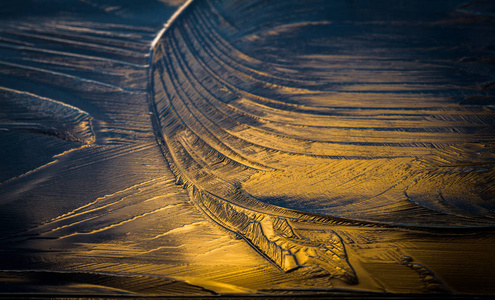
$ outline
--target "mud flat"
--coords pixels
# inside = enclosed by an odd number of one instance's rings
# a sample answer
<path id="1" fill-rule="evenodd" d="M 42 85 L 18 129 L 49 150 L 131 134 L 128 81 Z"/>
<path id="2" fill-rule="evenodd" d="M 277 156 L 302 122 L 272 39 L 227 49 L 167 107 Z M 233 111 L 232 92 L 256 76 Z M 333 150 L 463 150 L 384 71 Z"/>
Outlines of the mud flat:
<path id="1" fill-rule="evenodd" d="M 495 235 L 495 6 L 485 1 L 398 2 L 394 1 L 183 1 L 87 1 L 69 4 L 58 0 L 46 6 L 31 1 L 28 6 L 6 1 L 0 33 L 0 137 L 2 166 L 0 176 L 0 283 L 0 293 L 28 293 L 113 295 L 270 295 L 390 293 L 398 294 L 493 295 Z"/>

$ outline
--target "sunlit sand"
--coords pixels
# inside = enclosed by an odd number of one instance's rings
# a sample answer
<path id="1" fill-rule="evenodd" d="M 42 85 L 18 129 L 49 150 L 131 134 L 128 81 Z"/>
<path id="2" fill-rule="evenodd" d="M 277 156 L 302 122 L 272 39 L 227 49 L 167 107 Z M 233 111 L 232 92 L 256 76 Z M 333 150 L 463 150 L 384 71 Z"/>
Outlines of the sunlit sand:
<path id="1" fill-rule="evenodd" d="M 365 295 L 369 293 L 468 295 L 495 294 L 493 261 L 495 246 L 495 101 L 494 4 L 482 1 L 397 2 L 393 1 L 138 1 L 87 1 L 70 4 L 58 0 L 45 4 L 2 3 L 0 38 L 0 159 L 0 293 L 19 295 L 28 293 L 58 295 L 279 295 L 292 294 Z"/>

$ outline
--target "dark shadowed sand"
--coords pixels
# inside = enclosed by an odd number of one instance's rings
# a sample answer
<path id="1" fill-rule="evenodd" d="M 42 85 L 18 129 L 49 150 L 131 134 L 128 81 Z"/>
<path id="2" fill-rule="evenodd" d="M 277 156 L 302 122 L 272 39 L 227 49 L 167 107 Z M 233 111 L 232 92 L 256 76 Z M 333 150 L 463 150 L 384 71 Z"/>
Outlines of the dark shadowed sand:
<path id="1" fill-rule="evenodd" d="M 368 295 L 374 293 L 445 295 L 491 295 L 495 293 L 495 22 L 495 2 L 479 0 L 416 1 L 362 0 L 306 1 L 284 0 L 262 1 L 56 0 L 0 1 L 0 295 L 125 295 L 129 296 L 226 295 Z"/>

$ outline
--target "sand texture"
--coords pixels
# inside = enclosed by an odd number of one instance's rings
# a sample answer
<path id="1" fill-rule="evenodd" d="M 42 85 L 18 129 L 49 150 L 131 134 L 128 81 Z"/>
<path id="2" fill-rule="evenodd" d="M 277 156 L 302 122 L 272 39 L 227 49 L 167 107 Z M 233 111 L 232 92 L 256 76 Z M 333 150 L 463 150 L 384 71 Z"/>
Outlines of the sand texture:
<path id="1" fill-rule="evenodd" d="M 7 1 L 0 2 L 0 295 L 124 295 L 128 296 L 307 295 L 434 294 L 447 296 L 495 294 L 495 8 L 493 1 L 291 0 L 258 0 L 164 1 L 153 0 Z"/>

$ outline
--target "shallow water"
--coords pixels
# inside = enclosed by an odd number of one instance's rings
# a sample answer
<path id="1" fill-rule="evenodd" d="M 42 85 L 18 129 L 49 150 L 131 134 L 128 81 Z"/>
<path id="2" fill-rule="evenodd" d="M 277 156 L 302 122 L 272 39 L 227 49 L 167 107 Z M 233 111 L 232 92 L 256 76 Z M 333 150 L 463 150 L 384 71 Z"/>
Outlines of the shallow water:
<path id="1" fill-rule="evenodd" d="M 175 295 L 207 295 L 223 293 L 262 294 L 356 292 L 492 294 L 495 206 L 494 64 L 495 30 L 494 7 L 489 2 L 323 1 L 198 1 L 88 1 L 2 2 L 0 37 L 0 138 L 1 146 L 0 235 L 0 293 Z"/>

